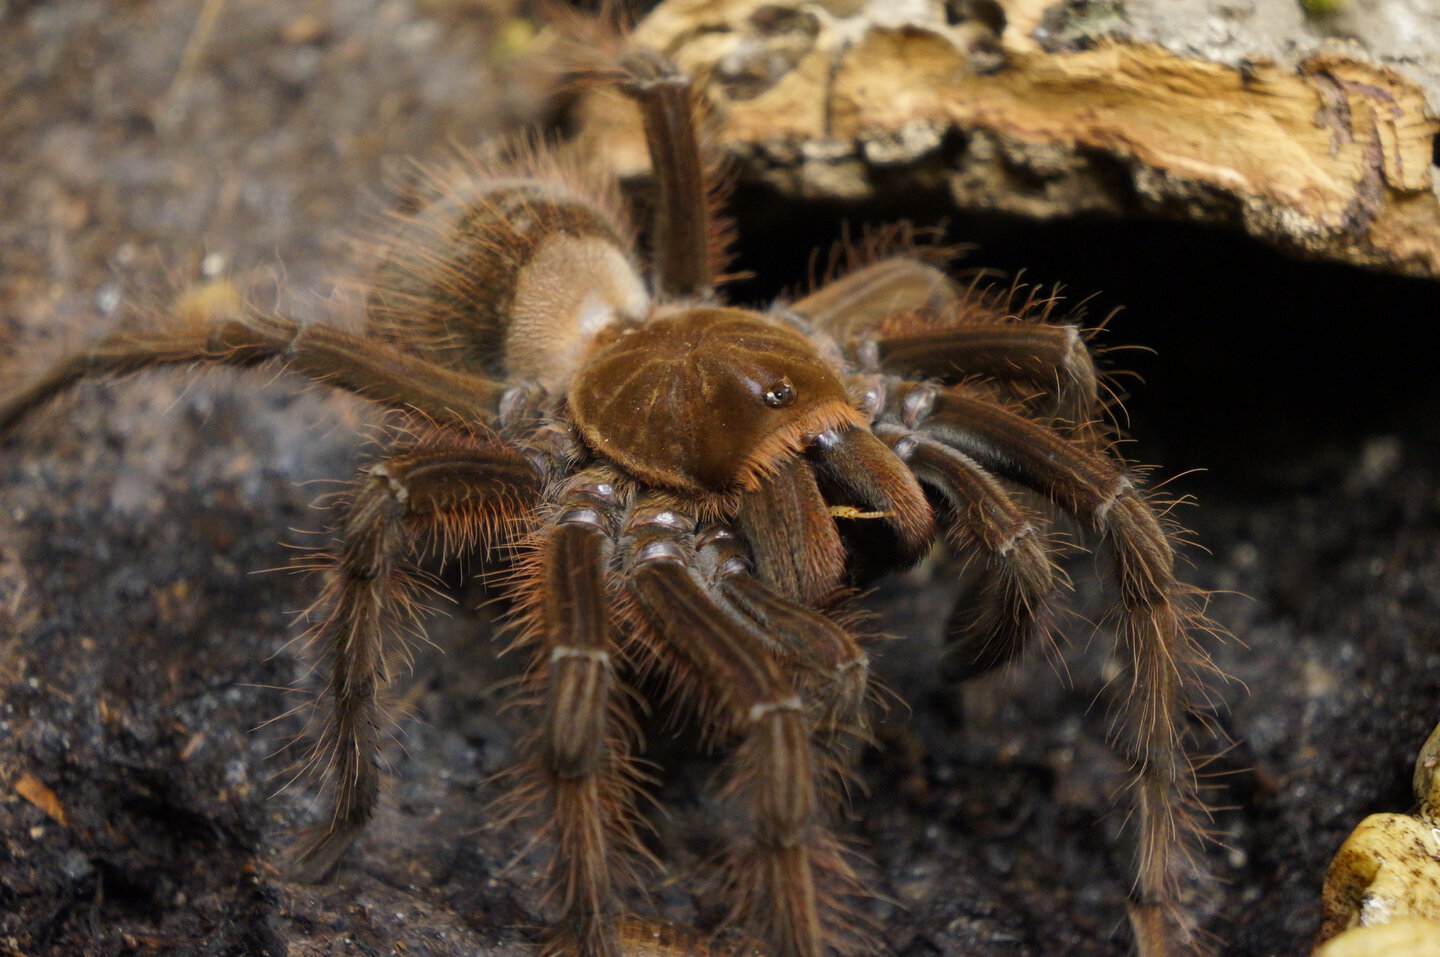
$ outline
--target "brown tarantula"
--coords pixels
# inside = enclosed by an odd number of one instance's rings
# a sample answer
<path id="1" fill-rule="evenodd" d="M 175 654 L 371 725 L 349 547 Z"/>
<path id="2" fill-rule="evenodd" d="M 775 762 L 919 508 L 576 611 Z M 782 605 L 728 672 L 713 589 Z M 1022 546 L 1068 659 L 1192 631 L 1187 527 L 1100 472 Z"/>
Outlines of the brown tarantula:
<path id="1" fill-rule="evenodd" d="M 0 435 L 75 382 L 166 364 L 252 365 L 273 361 L 316 382 L 354 392 L 406 417 L 395 447 L 362 475 L 348 499 L 312 633 L 331 669 L 316 761 L 333 801 L 331 814 L 302 844 L 296 868 L 308 880 L 329 874 L 376 808 L 383 691 L 415 611 L 413 555 L 428 545 L 444 557 L 497 549 L 516 558 L 510 587 L 521 639 L 533 658 L 525 682 L 539 711 L 520 800 L 542 799 L 553 849 L 548 891 L 558 920 L 550 951 L 616 957 L 619 889 L 640 857 L 635 686 L 654 687 L 697 713 L 708 737 L 736 749 L 727 795 L 746 822 L 725 863 L 733 918 L 762 938 L 775 957 L 814 957 L 859 946 L 840 903 L 863 888 L 830 828 L 849 744 L 863 731 L 870 690 L 866 654 L 838 606 L 857 581 L 917 561 L 940 537 L 982 565 L 985 591 L 955 611 L 949 631 L 972 672 L 999 666 L 1047 636 L 1047 612 L 1062 581 L 1040 500 L 1103 534 L 1115 556 L 1116 624 L 1129 668 L 1114 736 L 1133 766 L 1136 878 L 1130 915 L 1144 954 L 1197 948 L 1198 929 L 1180 900 L 1194 869 L 1196 776 L 1180 740 L 1189 696 L 1209 668 L 1197 595 L 1174 579 L 1171 536 L 1098 425 L 1097 375 L 1085 339 L 1075 326 L 1051 322 L 1049 301 L 961 286 L 917 255 L 878 257 L 794 302 L 756 311 L 722 304 L 714 289 L 723 243 L 711 212 L 714 192 L 690 83 L 657 55 L 627 56 L 618 79 L 640 107 L 657 187 L 646 277 L 614 183 L 558 149 L 532 149 L 463 176 L 436 176 L 418 210 L 398 220 L 369 288 L 362 335 L 249 310 L 217 321 L 175 319 L 153 331 L 117 333 L 66 359 L 0 404 Z"/>

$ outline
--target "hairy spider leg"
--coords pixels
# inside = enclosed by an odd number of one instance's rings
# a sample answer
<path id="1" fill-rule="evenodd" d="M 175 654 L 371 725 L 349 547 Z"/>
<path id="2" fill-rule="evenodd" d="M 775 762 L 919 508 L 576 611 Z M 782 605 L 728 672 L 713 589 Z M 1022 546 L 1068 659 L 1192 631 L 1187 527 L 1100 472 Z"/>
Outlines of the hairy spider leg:
<path id="1" fill-rule="evenodd" d="M 892 392 L 889 419 L 970 457 L 987 471 L 1037 491 L 1064 510 L 1084 520 L 1107 538 L 1116 558 L 1116 583 L 1120 598 L 1119 641 L 1129 660 L 1130 683 L 1124 707 L 1118 708 L 1113 728 L 1118 746 L 1133 762 L 1137 814 L 1136 883 L 1132 891 L 1131 919 L 1143 954 L 1163 954 L 1172 939 L 1194 945 L 1197 929 L 1180 901 L 1180 886 L 1187 876 L 1197 874 L 1198 814 L 1203 811 L 1195 772 L 1182 743 L 1183 718 L 1192 709 L 1186 688 L 1202 688 L 1218 673 L 1196 634 L 1211 631 L 1192 589 L 1175 580 L 1172 542 L 1161 519 L 1123 468 L 1106 456 L 1083 447 L 1050 428 L 994 403 L 989 397 L 964 387 L 943 388 L 925 383 L 903 383 Z"/>
<path id="2" fill-rule="evenodd" d="M 899 256 L 875 262 L 852 272 L 791 305 L 790 309 L 835 338 L 851 354 L 886 372 L 953 383 L 974 375 L 1010 385 L 1017 390 L 1037 390 L 1048 399 L 1041 411 L 1074 427 L 1088 424 L 1099 411 L 1098 376 L 1083 331 L 1072 323 L 1048 322 L 1060 300 L 1033 287 L 1014 286 L 1001 293 L 973 287 L 964 293 L 944 271 L 913 257 Z"/>
<path id="3" fill-rule="evenodd" d="M 870 334 L 889 317 L 898 313 L 918 313 L 937 316 L 944 314 L 961 302 L 959 289 L 949 275 L 931 264 L 910 256 L 894 256 L 855 269 L 790 304 L 788 310 L 806 319 L 817 328 L 844 342 L 863 334 Z"/>
<path id="4" fill-rule="evenodd" d="M 942 498 L 952 545 L 985 556 L 988 599 L 974 612 L 955 612 L 949 630 L 979 671 L 1004 663 L 1047 634 L 1053 593 L 1064 581 L 1032 516 L 995 478 L 1006 478 L 1038 492 L 1108 535 L 1117 556 L 1122 641 L 1131 663 L 1130 699 L 1115 727 L 1122 749 L 1134 760 L 1139 826 L 1131 917 L 1142 954 L 1167 954 L 1173 940 L 1198 947 L 1196 926 L 1179 902 L 1179 883 L 1194 868 L 1199 804 L 1195 775 L 1179 739 L 1187 688 L 1216 673 L 1195 635 L 1210 630 L 1193 592 L 1174 579 L 1171 540 L 1155 511 L 1105 453 L 1093 425 L 1100 406 L 1098 377 L 1083 335 L 1075 326 L 1046 322 L 1057 300 L 1016 288 L 1001 296 L 973 289 L 964 295 L 938 269 L 912 257 L 895 257 L 864 266 L 793 304 L 791 310 L 837 340 L 842 352 L 865 373 L 882 373 L 864 390 L 885 406 L 874 428 Z M 974 376 L 993 384 L 983 398 L 970 398 L 962 386 L 942 393 L 935 385 L 897 383 L 884 374 L 934 378 L 953 387 Z M 1005 394 L 1026 410 L 1052 419 L 1053 428 L 1004 407 Z"/>
<path id="5" fill-rule="evenodd" d="M 660 53 L 642 50 L 629 53 L 620 64 L 625 76 L 621 87 L 639 105 L 656 187 L 653 227 L 650 239 L 653 290 L 659 297 L 683 299 L 711 299 L 725 235 L 712 229 L 712 208 L 718 201 L 709 184 L 717 182 L 702 157 L 702 145 L 698 132 L 696 95 L 690 80 Z"/>
<path id="6" fill-rule="evenodd" d="M 819 766 L 808 708 L 752 620 L 724 599 L 694 568 L 696 522 L 661 494 L 641 497 L 625 523 L 622 560 L 635 617 L 650 648 L 641 648 L 665 667 L 671 657 L 693 676 L 703 716 L 714 730 L 741 738 L 725 797 L 735 801 L 746 818 L 748 834 L 731 847 L 727 867 L 735 903 L 731 917 L 754 929 L 775 948 L 775 957 L 821 957 L 827 948 L 855 940 L 835 897 L 858 891 L 858 880 L 823 818 L 829 803 L 821 794 L 828 770 Z"/>
<path id="7" fill-rule="evenodd" d="M 1091 423 L 1099 411 L 1097 374 L 1082 331 L 1075 325 L 1046 323 L 1027 318 L 935 324 L 921 317 L 892 322 L 874 338 L 875 359 L 880 369 L 914 378 L 932 378 L 949 384 L 974 375 L 1011 386 L 1015 393 L 1024 396 L 1024 390 L 1038 390 L 1047 400 L 1036 407 L 1047 417 L 1078 429 Z M 1011 314 L 1022 318 L 1033 312 L 1035 302 L 1054 302 L 1030 298 Z"/>
<path id="8" fill-rule="evenodd" d="M 700 563 L 715 568 L 715 586 L 722 597 L 749 618 L 770 654 L 782 662 L 805 701 L 813 706 L 817 731 L 864 735 L 869 718 L 864 708 L 871 691 L 868 655 L 855 637 L 833 619 L 805 605 L 786 600 L 761 582 L 751 571 L 751 560 L 743 542 L 724 528 L 705 531 L 699 544 Z"/>
<path id="9" fill-rule="evenodd" d="M 154 367 L 209 364 L 249 367 L 277 360 L 286 368 L 322 384 L 353 393 L 394 409 L 413 409 L 435 422 L 480 429 L 496 419 L 508 385 L 491 379 L 442 368 L 383 343 L 320 324 L 303 324 L 281 317 L 253 314 L 216 323 L 192 323 L 154 330 L 116 332 L 56 363 L 36 380 L 0 400 L 0 436 L 12 430 L 43 403 L 83 381 L 118 376 Z"/>
<path id="10" fill-rule="evenodd" d="M 973 458 L 927 436 L 891 425 L 878 425 L 877 430 L 922 483 L 935 490 L 943 501 L 943 520 L 947 541 L 958 555 L 979 555 L 984 564 L 981 600 L 972 608 L 958 604 L 947 627 L 947 673 L 956 678 L 971 677 L 1015 660 L 1034 644 L 1050 647 L 1054 594 L 1065 581 L 1063 573 L 1056 567 L 1036 516 L 1018 501 Z"/>
<path id="11" fill-rule="evenodd" d="M 379 788 L 377 760 L 384 715 L 380 698 L 404 649 L 405 633 L 419 634 L 418 578 L 409 558 L 425 540 L 442 556 L 466 554 L 511 540 L 515 531 L 507 525 L 540 497 L 537 468 L 526 455 L 505 446 L 437 437 L 416 448 L 393 454 L 367 469 L 344 508 L 334 553 L 327 561 L 327 581 L 312 611 L 322 614 L 306 637 L 324 651 L 331 671 L 325 695 L 328 708 L 310 761 L 332 799 L 329 818 L 300 837 L 293 872 L 300 880 L 321 881 L 333 871 L 345 850 L 373 816 Z"/>
<path id="12" fill-rule="evenodd" d="M 527 681 L 541 710 L 538 728 L 527 745 L 532 757 L 527 781 L 509 798 L 518 811 L 537 802 L 548 805 L 547 834 L 552 845 L 546 895 L 561 916 L 541 952 L 556 957 L 578 953 L 587 957 L 619 957 L 617 885 L 638 886 L 637 863 L 654 860 L 641 843 L 637 796 L 642 777 L 633 759 L 639 736 L 624 701 L 626 690 L 618 674 L 620 655 L 611 613 L 617 579 L 614 567 L 615 542 L 627 499 L 620 478 L 603 466 L 584 471 L 568 482 L 519 579 L 521 640 L 535 645 Z"/>

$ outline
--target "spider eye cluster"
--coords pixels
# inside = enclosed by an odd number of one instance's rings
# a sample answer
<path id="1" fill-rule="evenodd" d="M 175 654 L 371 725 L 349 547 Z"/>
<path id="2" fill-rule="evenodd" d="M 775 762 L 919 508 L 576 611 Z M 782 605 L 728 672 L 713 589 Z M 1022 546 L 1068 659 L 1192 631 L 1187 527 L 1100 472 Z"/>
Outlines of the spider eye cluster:
<path id="1" fill-rule="evenodd" d="M 577 372 L 567 399 L 576 424 L 589 447 L 647 483 L 698 494 L 753 488 L 783 457 L 801 448 L 810 436 L 830 430 L 864 426 L 867 420 L 850 402 L 835 372 L 804 336 L 759 314 L 735 308 L 699 307 L 648 321 L 594 349 Z"/>
<path id="2" fill-rule="evenodd" d="M 786 408 L 794 404 L 798 397 L 796 389 L 788 378 L 782 377 L 769 385 L 764 394 L 764 402 L 770 407 L 776 409 Z"/>

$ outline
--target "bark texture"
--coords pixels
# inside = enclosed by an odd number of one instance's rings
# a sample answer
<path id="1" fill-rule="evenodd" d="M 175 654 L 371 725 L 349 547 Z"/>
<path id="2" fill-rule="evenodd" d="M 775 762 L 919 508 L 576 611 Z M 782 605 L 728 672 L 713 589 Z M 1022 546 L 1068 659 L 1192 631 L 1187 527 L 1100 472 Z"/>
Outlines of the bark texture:
<path id="1" fill-rule="evenodd" d="M 1214 0 L 876 0 L 672 0 L 656 9 L 636 32 L 635 41 L 671 53 L 690 74 L 705 77 L 721 141 L 740 158 L 744 176 L 762 179 L 787 196 L 895 202 L 899 193 L 926 189 L 945 195 L 956 210 L 997 210 L 1034 217 L 1154 215 L 1234 227 L 1289 252 L 1418 276 L 1440 277 L 1440 8 L 1422 0 L 1353 0 L 1329 15 L 1311 15 L 1296 1 L 1221 3 Z M 612 145 L 633 138 L 612 153 L 617 167 L 634 172 L 645 162 L 623 110 L 608 102 L 595 108 L 595 136 Z"/>

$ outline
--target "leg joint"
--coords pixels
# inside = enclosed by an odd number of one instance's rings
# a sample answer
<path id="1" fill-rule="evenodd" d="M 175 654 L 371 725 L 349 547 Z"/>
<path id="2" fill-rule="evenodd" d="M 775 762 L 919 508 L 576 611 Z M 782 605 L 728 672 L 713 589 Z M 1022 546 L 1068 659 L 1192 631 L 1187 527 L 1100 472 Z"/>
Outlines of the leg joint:
<path id="1" fill-rule="evenodd" d="M 775 713 L 797 713 L 803 711 L 803 703 L 798 696 L 793 695 L 786 698 L 774 701 L 758 703 L 751 706 L 747 714 L 748 723 L 755 724 Z"/>
<path id="2" fill-rule="evenodd" d="M 685 564 L 687 557 L 686 551 L 678 544 L 672 541 L 663 540 L 646 542 L 637 551 L 635 561 L 636 567 L 663 562 L 681 564 Z"/>
<path id="3" fill-rule="evenodd" d="M 1094 511 L 1096 521 L 1102 524 L 1107 523 L 1109 514 L 1117 503 L 1135 490 L 1133 484 L 1128 476 L 1121 474 L 1117 478 L 1110 491 Z"/>
<path id="4" fill-rule="evenodd" d="M 402 505 L 407 505 L 410 495 L 408 487 L 391 473 L 385 463 L 378 463 L 368 468 L 369 475 L 383 483 L 385 487 L 393 499 Z"/>
<path id="5" fill-rule="evenodd" d="M 921 383 L 912 386 L 905 392 L 901 401 L 901 416 L 905 425 L 912 428 L 917 427 L 929 417 L 933 410 L 940 391 L 936 385 Z"/>
<path id="6" fill-rule="evenodd" d="M 575 646 L 556 646 L 551 651 L 549 659 L 552 664 L 565 659 L 581 659 L 609 666 L 611 659 L 610 651 L 604 649 Z"/>

